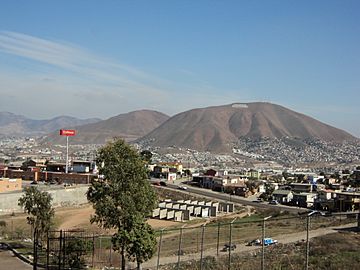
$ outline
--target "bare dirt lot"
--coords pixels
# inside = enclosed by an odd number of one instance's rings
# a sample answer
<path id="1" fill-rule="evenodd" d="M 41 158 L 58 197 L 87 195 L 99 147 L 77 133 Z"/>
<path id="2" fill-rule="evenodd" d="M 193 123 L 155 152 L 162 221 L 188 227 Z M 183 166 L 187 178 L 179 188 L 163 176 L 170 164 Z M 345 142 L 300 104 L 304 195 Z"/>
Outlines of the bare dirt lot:
<path id="1" fill-rule="evenodd" d="M 77 229 L 97 231 L 99 230 L 97 224 L 90 224 L 90 217 L 95 213 L 91 205 L 86 205 L 79 208 L 64 208 L 56 210 L 56 217 L 59 223 L 58 228 L 64 230 L 72 230 Z M 165 228 L 182 225 L 181 223 L 172 221 L 151 219 L 147 222 L 155 229 Z"/>

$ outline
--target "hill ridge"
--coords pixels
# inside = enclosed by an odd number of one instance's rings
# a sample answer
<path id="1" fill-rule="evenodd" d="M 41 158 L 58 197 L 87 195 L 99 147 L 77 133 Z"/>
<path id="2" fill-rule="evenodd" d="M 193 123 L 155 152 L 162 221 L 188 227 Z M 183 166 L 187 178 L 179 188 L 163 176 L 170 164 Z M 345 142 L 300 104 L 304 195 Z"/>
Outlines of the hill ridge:
<path id="1" fill-rule="evenodd" d="M 242 103 L 238 102 L 224 105 L 193 109 L 176 114 L 150 133 L 141 138 L 138 142 L 151 141 L 151 145 L 164 147 L 174 145 L 179 147 L 196 149 L 203 151 L 224 151 L 228 152 L 232 145 L 237 142 L 239 138 L 243 137 L 256 138 L 266 137 L 275 138 L 285 137 L 306 138 L 318 138 L 327 141 L 335 141 L 352 140 L 357 138 L 344 131 L 321 122 L 304 114 L 299 113 L 279 105 L 266 102 L 262 102 Z"/>

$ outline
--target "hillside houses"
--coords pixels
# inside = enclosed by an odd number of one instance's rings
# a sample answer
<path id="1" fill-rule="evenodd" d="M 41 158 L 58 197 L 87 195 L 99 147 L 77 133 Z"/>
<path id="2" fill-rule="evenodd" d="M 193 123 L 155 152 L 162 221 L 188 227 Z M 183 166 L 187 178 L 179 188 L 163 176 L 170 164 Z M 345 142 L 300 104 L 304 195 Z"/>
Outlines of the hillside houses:
<path id="1" fill-rule="evenodd" d="M 340 183 L 331 184 L 327 185 L 323 184 L 297 183 L 290 183 L 290 184 L 281 186 L 272 192 L 272 199 L 280 203 L 295 206 L 320 210 L 331 211 L 354 211 L 360 209 L 360 192 L 355 188 L 346 188 L 344 184 Z"/>

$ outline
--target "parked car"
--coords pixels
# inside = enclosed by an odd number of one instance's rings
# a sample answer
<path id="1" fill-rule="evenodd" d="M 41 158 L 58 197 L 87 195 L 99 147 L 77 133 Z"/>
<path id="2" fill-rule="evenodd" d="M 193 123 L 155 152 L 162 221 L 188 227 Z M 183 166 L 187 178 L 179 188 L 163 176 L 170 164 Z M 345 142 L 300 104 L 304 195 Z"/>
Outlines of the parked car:
<path id="1" fill-rule="evenodd" d="M 271 238 L 264 238 L 264 245 L 266 246 L 276 244 L 278 243 L 278 241 Z"/>
<path id="2" fill-rule="evenodd" d="M 178 188 L 182 190 L 187 190 L 187 187 L 185 186 L 179 186 Z"/>
<path id="3" fill-rule="evenodd" d="M 248 242 L 247 245 L 248 246 L 254 246 L 261 245 L 261 240 L 259 239 L 255 239 L 253 240 Z"/>
<path id="4" fill-rule="evenodd" d="M 167 186 L 166 182 L 162 181 L 160 181 L 160 185 L 163 186 Z"/>
<path id="5" fill-rule="evenodd" d="M 277 200 L 273 200 L 269 202 L 269 204 L 276 205 L 280 204 L 279 203 Z"/>
<path id="6" fill-rule="evenodd" d="M 232 251 L 236 249 L 236 244 L 231 244 L 231 247 L 229 244 L 225 244 L 222 250 L 224 252 L 231 250 L 232 250 Z"/>
<path id="7" fill-rule="evenodd" d="M 257 239 L 253 240 L 247 243 L 247 246 L 261 246 L 262 244 L 262 240 L 260 239 Z M 267 246 L 275 244 L 279 243 L 278 242 L 278 241 L 271 238 L 264 238 L 264 245 Z"/>

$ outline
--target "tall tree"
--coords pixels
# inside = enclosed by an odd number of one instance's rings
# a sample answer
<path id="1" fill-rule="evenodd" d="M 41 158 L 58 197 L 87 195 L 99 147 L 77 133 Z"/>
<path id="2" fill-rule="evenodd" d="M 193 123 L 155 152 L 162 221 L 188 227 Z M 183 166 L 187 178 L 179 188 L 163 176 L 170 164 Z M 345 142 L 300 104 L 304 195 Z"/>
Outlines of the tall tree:
<path id="1" fill-rule="evenodd" d="M 156 238 L 152 227 L 148 224 L 140 220 L 140 221 L 136 223 L 129 235 L 129 243 L 130 243 L 127 247 L 127 252 L 129 260 L 136 261 L 138 269 L 141 269 L 141 263 L 148 260 L 155 254 L 156 248 Z"/>
<path id="2" fill-rule="evenodd" d="M 109 143 L 98 150 L 96 161 L 100 165 L 99 174 L 104 176 L 100 179 L 92 182 L 87 193 L 87 198 L 93 205 L 95 211 L 95 215 L 91 217 L 91 222 L 96 223 L 103 228 L 108 229 L 116 229 L 117 231 L 112 237 L 112 241 L 115 249 L 121 253 L 122 261 L 122 269 L 125 269 L 125 255 L 131 256 L 133 255 L 128 253 L 133 251 L 127 247 L 133 244 L 133 232 L 139 224 L 142 224 L 156 206 L 157 200 L 155 192 L 147 180 L 147 174 L 144 162 L 136 150 L 127 144 L 121 139 Z"/>
<path id="3" fill-rule="evenodd" d="M 27 221 L 33 228 L 34 232 L 34 261 L 33 265 L 35 270 L 37 266 L 37 250 L 38 240 L 46 233 L 50 230 L 55 213 L 52 207 L 51 203 L 52 199 L 51 195 L 47 192 L 43 192 L 39 190 L 35 187 L 31 186 L 25 190 L 24 195 L 19 199 L 18 203 L 24 210 L 28 214 Z"/>

